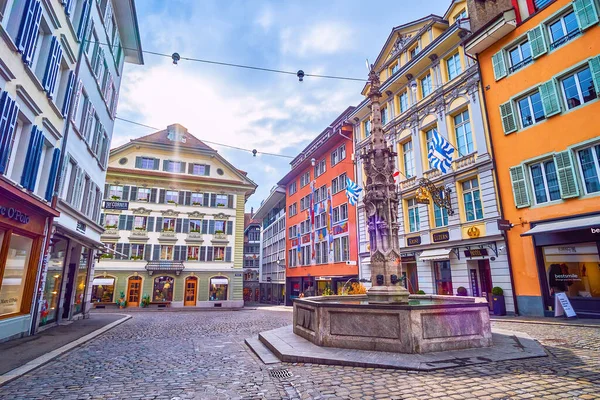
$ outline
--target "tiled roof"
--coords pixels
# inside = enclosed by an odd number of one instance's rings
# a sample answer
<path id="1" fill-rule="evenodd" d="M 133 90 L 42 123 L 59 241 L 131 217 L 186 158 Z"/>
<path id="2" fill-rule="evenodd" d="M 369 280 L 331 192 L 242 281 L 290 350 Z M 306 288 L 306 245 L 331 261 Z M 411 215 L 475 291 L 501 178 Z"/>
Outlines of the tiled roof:
<path id="1" fill-rule="evenodd" d="M 171 145 L 176 145 L 187 148 L 194 149 L 209 150 L 213 151 L 215 150 L 188 132 L 186 128 L 178 124 L 168 126 L 168 128 L 133 140 L 130 142 L 140 142 L 160 144 Z M 171 129 L 175 129 L 182 133 L 185 142 L 181 141 L 174 141 L 168 138 L 169 132 Z"/>

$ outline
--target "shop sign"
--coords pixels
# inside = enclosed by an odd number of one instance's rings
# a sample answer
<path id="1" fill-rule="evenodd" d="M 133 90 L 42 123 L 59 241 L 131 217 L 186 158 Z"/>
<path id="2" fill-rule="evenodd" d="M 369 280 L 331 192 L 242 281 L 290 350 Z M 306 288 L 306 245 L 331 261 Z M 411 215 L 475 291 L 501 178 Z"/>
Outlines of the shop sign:
<path id="1" fill-rule="evenodd" d="M 576 314 L 565 292 L 555 293 L 555 317 L 565 315 L 568 317 L 576 317 Z"/>
<path id="2" fill-rule="evenodd" d="M 465 256 L 470 258 L 475 257 L 481 257 L 488 256 L 488 252 L 487 249 L 473 249 L 469 250 L 465 250 L 464 252 Z"/>
<path id="3" fill-rule="evenodd" d="M 471 286 L 472 296 L 477 297 L 479 297 L 479 289 L 477 279 L 477 273 L 475 269 L 470 269 L 470 282 Z"/>
<path id="4" fill-rule="evenodd" d="M 241 277 L 242 275 L 242 273 L 235 273 L 235 275 L 233 276 L 237 277 Z"/>
<path id="5" fill-rule="evenodd" d="M 591 233 L 594 234 L 600 234 L 600 228 L 589 228 L 591 229 Z"/>
<path id="6" fill-rule="evenodd" d="M 437 242 L 448 241 L 449 239 L 449 232 L 447 231 L 443 231 L 445 232 L 437 232 L 432 234 L 432 236 L 433 242 Z"/>
<path id="7" fill-rule="evenodd" d="M 421 237 L 419 236 L 415 236 L 417 237 L 408 237 L 407 240 L 407 245 L 409 246 L 413 246 L 421 244 Z"/>
<path id="8" fill-rule="evenodd" d="M 506 231 L 510 230 L 513 226 L 510 222 L 510 221 L 503 219 L 499 219 L 498 218 L 497 223 L 498 230 L 502 231 Z"/>
<path id="9" fill-rule="evenodd" d="M 76 227 L 77 231 L 81 233 L 85 233 L 86 229 L 86 224 L 80 221 L 77 221 L 77 223 Z"/>
<path id="10" fill-rule="evenodd" d="M 17 209 L 12 207 L 8 207 L 0 205 L 0 216 L 10 219 L 22 224 L 26 224 L 30 222 L 30 217 L 26 214 Z"/>
<path id="11" fill-rule="evenodd" d="M 416 258 L 413 254 L 412 256 L 402 256 L 401 258 L 401 262 L 405 263 L 412 262 L 416 262 Z"/>
<path id="12" fill-rule="evenodd" d="M 104 201 L 104 209 L 107 210 L 128 210 L 129 202 L 127 201 Z"/>

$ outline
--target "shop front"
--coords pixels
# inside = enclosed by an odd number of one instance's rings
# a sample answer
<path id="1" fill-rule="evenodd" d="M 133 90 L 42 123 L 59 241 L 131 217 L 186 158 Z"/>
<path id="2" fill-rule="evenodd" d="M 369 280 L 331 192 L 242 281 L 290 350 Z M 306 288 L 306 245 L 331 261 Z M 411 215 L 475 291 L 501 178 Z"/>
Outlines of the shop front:
<path id="1" fill-rule="evenodd" d="M 260 304 L 271 304 L 280 305 L 285 303 L 285 284 L 268 282 L 266 283 L 260 283 Z"/>
<path id="2" fill-rule="evenodd" d="M 42 257 L 46 235 L 52 219 L 60 214 L 44 203 L 15 188 L 0 178 L 0 342 L 19 337 L 29 335 L 35 308 L 34 299 L 43 259 Z"/>
<path id="3" fill-rule="evenodd" d="M 532 223 L 532 228 L 522 236 L 532 236 L 534 242 L 544 308 L 546 316 L 553 316 L 555 312 L 555 295 L 559 293 L 565 293 L 578 316 L 596 318 L 600 318 L 600 214 L 557 220 Z"/>
<path id="4" fill-rule="evenodd" d="M 312 277 L 312 276 L 288 278 L 287 283 L 288 287 L 287 292 L 289 295 L 286 299 L 286 305 L 293 305 L 293 300 L 297 298 L 340 294 L 344 290 L 348 290 L 351 286 L 352 282 L 358 282 L 358 275 L 349 275 L 347 276 L 322 276 Z"/>

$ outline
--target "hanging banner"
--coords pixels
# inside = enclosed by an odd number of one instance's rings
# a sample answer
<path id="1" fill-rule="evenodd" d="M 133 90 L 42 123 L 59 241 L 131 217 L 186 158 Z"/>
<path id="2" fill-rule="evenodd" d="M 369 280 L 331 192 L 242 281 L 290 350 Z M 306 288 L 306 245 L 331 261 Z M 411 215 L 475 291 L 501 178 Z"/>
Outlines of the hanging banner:
<path id="1" fill-rule="evenodd" d="M 332 227 L 333 235 L 338 235 L 343 233 L 348 232 L 348 222 L 346 221 Z"/>

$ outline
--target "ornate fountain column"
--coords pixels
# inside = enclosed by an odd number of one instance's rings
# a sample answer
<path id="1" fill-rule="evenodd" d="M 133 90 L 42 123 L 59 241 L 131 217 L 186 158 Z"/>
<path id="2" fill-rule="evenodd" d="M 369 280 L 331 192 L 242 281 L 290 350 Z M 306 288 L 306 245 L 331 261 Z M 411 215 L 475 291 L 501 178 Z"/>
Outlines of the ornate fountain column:
<path id="1" fill-rule="evenodd" d="M 366 292 L 370 303 L 407 303 L 409 292 L 404 288 L 402 281 L 398 234 L 398 195 L 393 177 L 397 155 L 392 146 L 388 147 L 384 137 L 381 118 L 380 105 L 381 92 L 379 76 L 371 67 L 369 74 L 370 90 L 368 96 L 370 100 L 371 112 L 371 141 L 362 151 L 360 156 L 363 160 L 366 183 L 364 201 L 370 238 L 371 271 L 372 287 Z"/>

